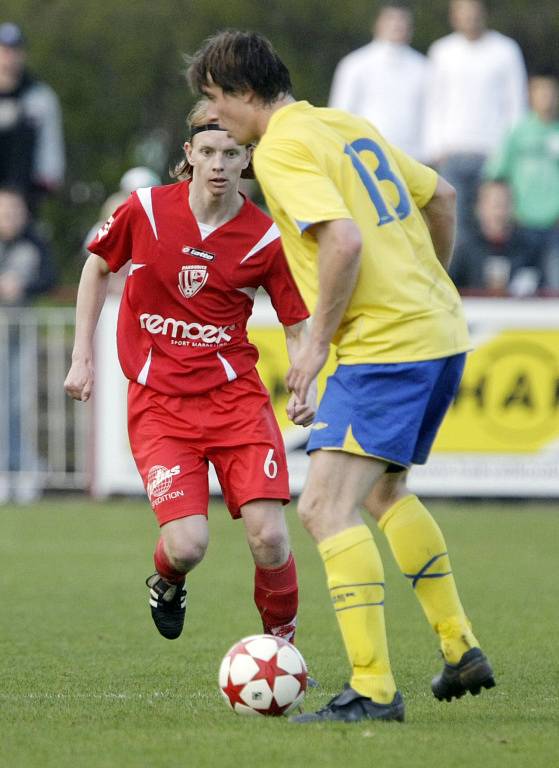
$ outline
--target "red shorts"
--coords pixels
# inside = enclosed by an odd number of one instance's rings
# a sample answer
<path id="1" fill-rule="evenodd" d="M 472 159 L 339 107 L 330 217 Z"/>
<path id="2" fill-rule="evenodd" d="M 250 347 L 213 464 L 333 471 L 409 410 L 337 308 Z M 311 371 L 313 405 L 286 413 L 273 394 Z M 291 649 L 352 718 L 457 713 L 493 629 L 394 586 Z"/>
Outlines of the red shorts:
<path id="1" fill-rule="evenodd" d="M 132 452 L 152 506 L 160 525 L 185 516 L 207 513 L 209 497 L 208 478 L 208 461 L 214 465 L 230 515 L 239 518 L 241 506 L 254 499 L 276 499 L 288 504 L 290 498 L 286 458 L 282 435 L 273 412 L 268 393 L 254 370 L 242 377 L 204 394 L 184 397 L 166 395 L 134 382 L 129 382 L 128 399 L 128 429 Z"/>

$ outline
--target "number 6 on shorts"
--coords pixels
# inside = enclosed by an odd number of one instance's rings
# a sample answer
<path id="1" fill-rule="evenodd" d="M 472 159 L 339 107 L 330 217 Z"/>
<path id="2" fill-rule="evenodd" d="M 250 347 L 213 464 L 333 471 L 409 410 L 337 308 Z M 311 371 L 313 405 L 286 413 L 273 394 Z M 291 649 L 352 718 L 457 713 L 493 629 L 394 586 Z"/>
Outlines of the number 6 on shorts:
<path id="1" fill-rule="evenodd" d="M 278 467 L 277 463 L 274 459 L 274 450 L 272 447 L 268 452 L 263 466 L 265 475 L 270 479 L 274 479 L 277 475 L 278 471 Z"/>

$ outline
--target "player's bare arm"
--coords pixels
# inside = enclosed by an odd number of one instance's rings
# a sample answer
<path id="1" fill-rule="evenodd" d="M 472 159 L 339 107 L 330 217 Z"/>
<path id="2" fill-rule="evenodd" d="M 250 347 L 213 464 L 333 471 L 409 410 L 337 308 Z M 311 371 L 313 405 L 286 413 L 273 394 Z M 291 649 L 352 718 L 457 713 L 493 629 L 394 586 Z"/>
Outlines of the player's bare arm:
<path id="1" fill-rule="evenodd" d="M 306 400 L 301 403 L 297 397 L 293 392 L 290 398 L 286 409 L 288 417 L 295 425 L 308 426 L 312 423 L 316 412 L 317 404 L 317 390 L 316 379 L 311 382 L 309 387 Z M 309 335 L 309 330 L 306 320 L 289 326 L 283 325 L 285 336 L 289 359 L 291 364 L 295 360 L 298 354 L 307 342 Z"/>
<path id="2" fill-rule="evenodd" d="M 93 358 L 93 338 L 99 317 L 106 298 L 109 270 L 107 263 L 100 257 L 94 254 L 90 254 L 83 268 L 78 289 L 76 308 L 76 325 L 74 345 L 72 355 L 72 363 L 64 384 L 65 392 L 75 400 L 87 401 L 91 394 L 94 379 Z"/>
<path id="3" fill-rule="evenodd" d="M 456 231 L 456 190 L 440 175 L 437 180 L 437 185 L 433 196 L 424 208 L 421 209 L 427 223 L 436 254 L 443 267 L 448 271 L 453 253 Z"/>
<path id="4" fill-rule="evenodd" d="M 311 230 L 318 243 L 319 287 L 318 298 L 310 329 L 309 337 L 293 361 L 286 378 L 286 385 L 297 397 L 301 401 L 305 401 L 311 383 L 316 377 L 324 365 L 328 357 L 330 343 L 341 322 L 355 286 L 359 271 L 362 242 L 359 227 L 350 219 L 340 219 L 316 224 Z"/>

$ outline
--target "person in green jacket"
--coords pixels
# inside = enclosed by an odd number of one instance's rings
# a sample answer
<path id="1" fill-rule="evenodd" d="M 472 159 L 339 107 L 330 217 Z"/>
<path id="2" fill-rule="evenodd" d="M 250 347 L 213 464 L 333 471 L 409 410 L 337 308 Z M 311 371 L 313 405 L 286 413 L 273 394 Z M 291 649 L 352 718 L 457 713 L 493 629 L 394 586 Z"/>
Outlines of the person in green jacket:
<path id="1" fill-rule="evenodd" d="M 511 131 L 496 154 L 488 160 L 485 170 L 485 176 L 490 179 L 505 181 L 512 188 L 515 217 L 533 246 L 539 250 L 541 255 L 541 265 L 544 276 L 544 287 L 559 291 L 559 80 L 551 74 L 542 74 L 531 77 L 529 85 L 531 110 Z"/>

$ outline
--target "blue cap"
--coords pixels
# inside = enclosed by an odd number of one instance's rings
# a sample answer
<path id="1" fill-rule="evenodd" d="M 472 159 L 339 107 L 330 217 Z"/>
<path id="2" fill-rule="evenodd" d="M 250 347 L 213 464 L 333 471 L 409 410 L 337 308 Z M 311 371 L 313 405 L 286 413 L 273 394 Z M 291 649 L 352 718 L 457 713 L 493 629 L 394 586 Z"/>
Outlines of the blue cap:
<path id="1" fill-rule="evenodd" d="M 25 40 L 22 31 L 16 24 L 9 22 L 0 24 L 0 45 L 7 47 L 23 47 Z"/>

